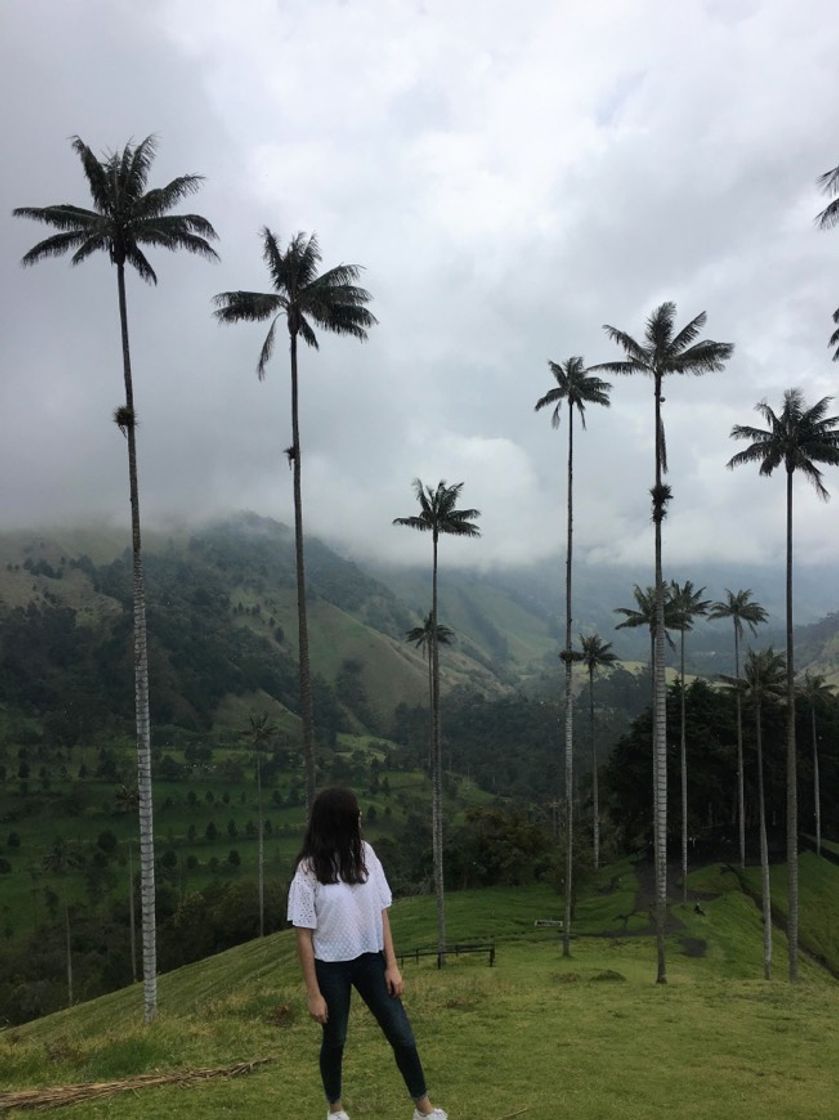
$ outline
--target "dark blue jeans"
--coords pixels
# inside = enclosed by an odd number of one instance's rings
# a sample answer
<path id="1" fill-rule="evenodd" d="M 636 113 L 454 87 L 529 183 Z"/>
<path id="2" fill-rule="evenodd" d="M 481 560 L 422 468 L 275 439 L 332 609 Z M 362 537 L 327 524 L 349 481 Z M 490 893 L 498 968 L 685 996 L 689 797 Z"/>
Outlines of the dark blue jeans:
<path id="1" fill-rule="evenodd" d="M 401 1001 L 388 993 L 385 977 L 385 963 L 382 953 L 366 953 L 352 960 L 332 962 L 315 961 L 317 980 L 328 1009 L 328 1021 L 323 1027 L 320 1068 L 325 1093 L 330 1105 L 340 1099 L 342 1094 L 342 1061 L 347 1032 L 352 986 L 356 989 L 373 1014 L 393 1049 L 396 1062 L 411 1097 L 416 1101 L 426 1094 L 426 1085 L 411 1026 Z"/>

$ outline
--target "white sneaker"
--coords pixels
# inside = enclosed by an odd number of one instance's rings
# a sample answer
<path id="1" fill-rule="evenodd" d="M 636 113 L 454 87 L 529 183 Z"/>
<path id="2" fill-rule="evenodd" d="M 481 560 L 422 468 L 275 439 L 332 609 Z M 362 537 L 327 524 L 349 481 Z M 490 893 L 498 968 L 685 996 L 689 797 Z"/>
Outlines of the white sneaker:
<path id="1" fill-rule="evenodd" d="M 448 1115 L 442 1108 L 434 1108 L 431 1113 L 425 1114 L 420 1113 L 419 1110 L 415 1109 L 412 1120 L 448 1120 Z"/>
<path id="2" fill-rule="evenodd" d="M 328 1111 L 326 1120 L 350 1120 L 349 1115 L 343 1110 L 336 1112 Z"/>

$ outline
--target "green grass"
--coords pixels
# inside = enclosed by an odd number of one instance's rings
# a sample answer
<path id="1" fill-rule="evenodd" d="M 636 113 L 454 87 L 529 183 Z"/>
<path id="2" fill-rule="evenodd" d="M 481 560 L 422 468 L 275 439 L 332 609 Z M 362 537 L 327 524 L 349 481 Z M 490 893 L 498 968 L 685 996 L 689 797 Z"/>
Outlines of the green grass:
<path id="1" fill-rule="evenodd" d="M 835 1120 L 839 1078 L 839 987 L 823 970 L 808 965 L 798 986 L 760 980 L 760 924 L 756 906 L 738 890 L 735 877 L 710 867 L 692 875 L 691 887 L 720 893 L 699 916 L 689 907 L 674 907 L 687 928 L 668 940 L 668 986 L 654 985 L 654 947 L 648 937 L 574 939 L 571 959 L 563 959 L 558 938 L 534 939 L 532 920 L 558 912 L 560 898 L 543 886 L 451 894 L 447 911 L 452 937 L 494 934 L 501 939 L 494 969 L 477 957 L 455 959 L 440 973 L 428 962 L 405 962 L 406 998 L 434 1095 L 456 1120 L 497 1120 L 526 1107 L 525 1120 L 561 1114 L 582 1120 L 743 1120 L 754 1115 L 791 1120 Z M 291 932 L 283 932 L 160 977 L 160 1019 L 149 1029 L 139 1024 L 141 996 L 138 986 L 0 1035 L 0 1083 L 12 1088 L 124 1077 L 148 1071 L 210 1066 L 270 1055 L 273 1064 L 246 1078 L 142 1091 L 65 1109 L 67 1117 L 173 1118 L 189 1112 L 210 1120 L 239 1116 L 316 1117 L 323 1111 L 317 1073 L 318 1029 L 306 1018 Z M 346 1059 L 347 1106 L 354 1120 L 390 1120 L 408 1113 L 388 1048 L 365 1009 L 354 1008 Z M 430 899 L 397 902 L 392 915 L 398 946 L 432 940 L 434 915 Z M 606 870 L 579 907 L 581 923 L 588 907 L 629 896 L 633 870 L 626 863 Z M 705 957 L 686 957 L 681 943 L 686 935 L 706 941 Z M 616 875 L 621 881 L 613 895 L 596 893 Z"/>
<path id="2" fill-rule="evenodd" d="M 839 977 L 839 867 L 810 851 L 800 854 L 799 873 L 800 944 L 803 948 L 826 962 Z M 770 885 L 773 909 L 784 921 L 787 915 L 787 865 L 770 868 Z M 746 874 L 753 889 L 758 893 L 760 889 L 760 868 L 747 868 Z"/>

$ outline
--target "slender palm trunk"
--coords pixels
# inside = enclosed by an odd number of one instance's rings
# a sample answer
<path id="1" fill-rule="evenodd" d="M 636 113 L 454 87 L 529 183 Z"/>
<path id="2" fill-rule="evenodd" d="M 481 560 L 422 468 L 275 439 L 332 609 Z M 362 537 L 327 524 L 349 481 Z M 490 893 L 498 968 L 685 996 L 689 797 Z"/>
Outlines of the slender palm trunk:
<path id="1" fill-rule="evenodd" d="M 132 972 L 132 982 L 137 983 L 136 927 L 134 897 L 134 881 L 132 843 L 129 839 L 128 847 L 129 891 L 129 914 L 130 936 L 130 949 Z"/>
<path id="2" fill-rule="evenodd" d="M 657 983 L 666 983 L 665 932 L 667 913 L 667 773 L 666 706 L 664 599 L 664 585 L 662 571 L 662 522 L 664 511 L 662 483 L 661 378 L 657 376 L 655 382 L 656 461 L 655 472 L 654 519 L 655 537 L 655 581 L 656 609 L 654 651 L 654 743 L 655 771 L 654 823 L 657 846 L 655 854 L 655 885 L 656 899 L 655 916 L 657 952 Z"/>
<path id="3" fill-rule="evenodd" d="M 758 772 L 759 814 L 763 929 L 764 976 L 767 980 L 771 979 L 772 949 L 772 924 L 768 845 L 766 824 L 762 738 L 762 728 L 761 707 L 759 699 L 756 704 L 756 737 Z"/>
<path id="4" fill-rule="evenodd" d="M 820 792 L 819 759 L 817 737 L 815 706 L 811 707 L 811 721 L 813 756 L 814 794 L 814 808 L 816 839 L 816 849 L 817 855 L 821 855 L 821 825 Z"/>
<path id="5" fill-rule="evenodd" d="M 433 532 L 432 626 L 432 783 L 432 832 L 435 896 L 436 902 L 438 957 L 440 963 L 445 963 L 446 933 L 443 856 L 442 786 L 442 760 L 440 736 L 440 704 L 439 651 L 437 637 L 438 604 L 437 581 L 438 557 L 438 536 L 435 528 Z"/>
<path id="6" fill-rule="evenodd" d="M 573 744 L 572 643 L 572 550 L 573 528 L 573 407 L 569 399 L 569 428 L 567 478 L 567 528 L 566 583 L 565 676 L 565 777 L 566 841 L 565 907 L 563 929 L 563 957 L 570 957 L 570 948 L 573 890 L 573 806 L 574 799 Z"/>
<path id="7" fill-rule="evenodd" d="M 257 754 L 256 765 L 257 784 L 258 838 L 258 895 L 259 917 L 259 938 L 264 937 L 264 841 L 261 779 L 261 760 Z"/>
<path id="8" fill-rule="evenodd" d="M 593 687 L 594 671 L 590 666 L 589 671 L 589 694 L 592 772 L 593 827 L 594 863 L 595 870 L 599 870 L 600 850 L 599 792 L 598 777 L 598 765 L 596 747 L 594 701 Z"/>
<path id="9" fill-rule="evenodd" d="M 686 738 L 686 706 L 685 683 L 685 633 L 682 629 L 680 637 L 680 745 L 681 781 L 682 833 L 681 837 L 682 855 L 682 902 L 687 903 L 688 845 L 688 794 L 687 771 Z"/>
<path id="10" fill-rule="evenodd" d="M 138 773 L 143 975 L 144 991 L 144 1019 L 147 1024 L 155 1018 L 157 1006 L 155 883 L 150 731 L 148 657 L 144 578 L 142 562 L 135 420 L 123 262 L 118 262 L 117 269 L 127 420 L 125 427 L 128 446 L 133 565 L 134 661 L 135 679 L 135 706 Z"/>
<path id="11" fill-rule="evenodd" d="M 787 469 L 787 544 L 786 567 L 786 625 L 787 685 L 787 852 L 788 874 L 788 918 L 789 982 L 796 982 L 798 978 L 799 904 L 797 774 L 795 719 L 794 657 L 793 634 L 793 565 L 792 542 L 793 518 L 793 470 Z"/>
<path id="12" fill-rule="evenodd" d="M 73 981 L 72 956 L 71 947 L 71 930 L 70 923 L 69 906 L 65 902 L 65 928 L 66 950 L 67 983 L 68 991 L 68 1007 L 72 1007 L 74 1002 Z"/>
<path id="13" fill-rule="evenodd" d="M 738 809 L 739 852 L 741 869 L 745 869 L 746 848 L 745 843 L 745 811 L 744 778 L 743 738 L 742 729 L 742 701 L 739 689 L 736 692 L 737 752 Z M 739 644 L 739 633 L 738 620 L 735 616 L 734 623 L 735 655 L 735 677 L 739 681 L 740 673 Z"/>
<path id="14" fill-rule="evenodd" d="M 290 335 L 292 406 L 293 490 L 294 503 L 295 547 L 298 617 L 298 652 L 300 696 L 307 805 L 310 810 L 314 800 L 316 784 L 313 732 L 313 709 L 308 639 L 302 507 L 302 460 L 299 426 L 299 408 L 297 354 L 297 331 L 292 329 Z"/>
<path id="15" fill-rule="evenodd" d="M 434 698 L 433 675 L 433 655 L 430 643 L 428 653 L 428 674 L 429 696 L 429 743 L 428 766 L 429 776 L 433 776 L 434 737 L 433 734 L 433 714 Z"/>

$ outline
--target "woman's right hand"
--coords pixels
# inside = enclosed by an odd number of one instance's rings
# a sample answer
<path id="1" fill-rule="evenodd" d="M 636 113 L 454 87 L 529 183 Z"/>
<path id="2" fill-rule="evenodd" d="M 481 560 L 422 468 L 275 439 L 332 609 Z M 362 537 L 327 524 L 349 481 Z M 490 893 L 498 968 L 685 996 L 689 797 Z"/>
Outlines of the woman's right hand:
<path id="1" fill-rule="evenodd" d="M 328 1010 L 326 1002 L 322 994 L 319 992 L 314 994 L 309 994 L 307 998 L 309 1014 L 316 1022 L 322 1025 L 326 1024 L 328 1017 Z"/>

